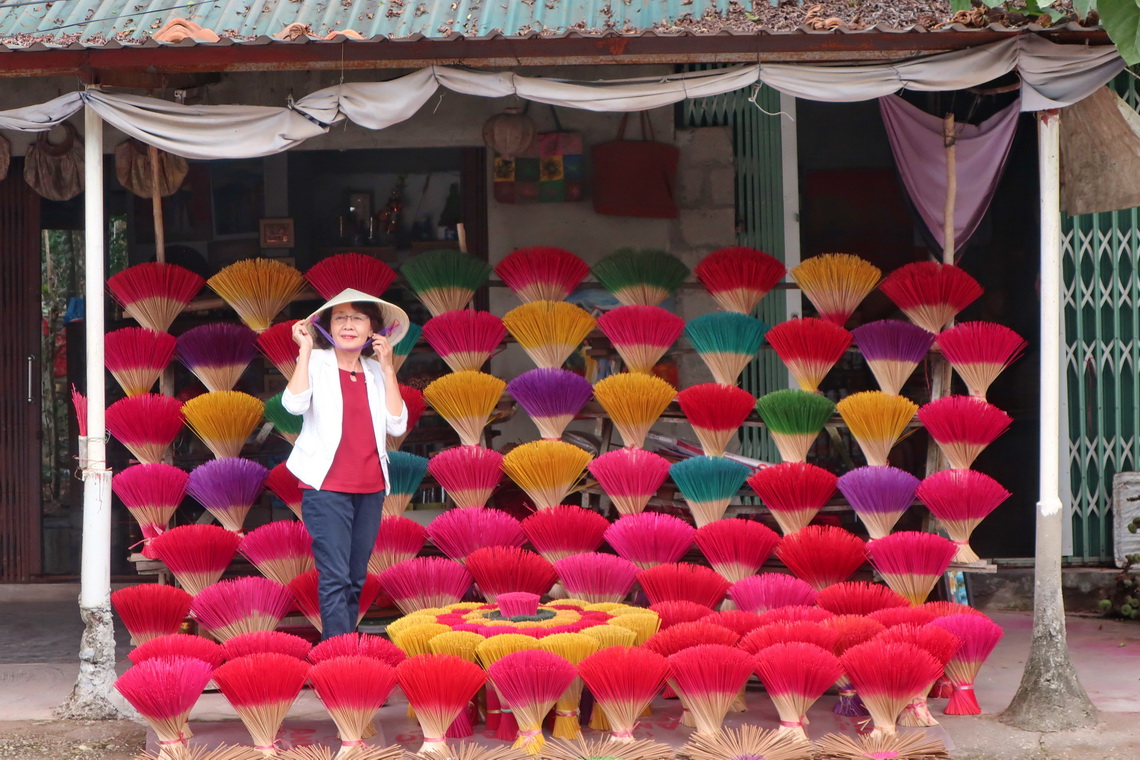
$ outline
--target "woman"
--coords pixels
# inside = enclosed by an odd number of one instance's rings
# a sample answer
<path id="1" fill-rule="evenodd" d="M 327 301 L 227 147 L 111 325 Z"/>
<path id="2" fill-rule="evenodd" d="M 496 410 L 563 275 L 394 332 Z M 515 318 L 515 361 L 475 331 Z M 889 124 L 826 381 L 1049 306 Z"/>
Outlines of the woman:
<path id="1" fill-rule="evenodd" d="M 303 417 L 303 426 L 286 466 L 303 483 L 302 519 L 313 540 L 313 551 L 320 576 L 319 591 L 323 639 L 356 630 L 359 599 L 366 576 L 368 561 L 377 536 L 388 482 L 386 435 L 402 435 L 407 428 L 407 415 L 395 374 L 392 346 L 407 331 L 408 319 L 400 308 L 356 290 L 346 289 L 293 327 L 292 337 L 299 347 L 296 369 L 281 398 L 285 410 Z M 317 329 L 316 337 L 309 329 L 310 323 Z"/>

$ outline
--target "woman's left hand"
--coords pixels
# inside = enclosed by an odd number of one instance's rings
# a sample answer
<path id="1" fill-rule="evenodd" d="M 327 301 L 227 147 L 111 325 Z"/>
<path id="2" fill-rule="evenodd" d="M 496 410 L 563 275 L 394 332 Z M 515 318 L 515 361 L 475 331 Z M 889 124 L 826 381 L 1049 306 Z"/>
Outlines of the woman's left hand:
<path id="1" fill-rule="evenodd" d="M 372 343 L 371 343 L 375 357 L 383 371 L 394 371 L 395 367 L 393 357 L 393 350 L 391 344 L 385 336 L 373 333 L 371 337 Z"/>

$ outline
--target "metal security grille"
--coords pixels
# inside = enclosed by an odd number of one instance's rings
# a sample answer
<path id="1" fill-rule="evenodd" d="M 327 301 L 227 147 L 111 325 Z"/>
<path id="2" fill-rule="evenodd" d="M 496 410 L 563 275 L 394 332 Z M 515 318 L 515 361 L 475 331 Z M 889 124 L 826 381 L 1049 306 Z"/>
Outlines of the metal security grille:
<path id="1" fill-rule="evenodd" d="M 737 241 L 739 245 L 758 248 L 785 261 L 781 129 L 780 116 L 768 115 L 780 112 L 780 94 L 764 85 L 755 95 L 747 89 L 708 98 L 684 100 L 682 108 L 682 125 L 688 127 L 728 126 L 732 127 L 736 186 Z M 789 386 L 787 370 L 772 351 L 766 349 L 744 370 L 741 385 L 755 396 Z M 758 428 L 743 428 L 741 453 L 770 461 L 779 461 L 777 449 L 765 431 Z M 754 315 L 770 325 L 786 320 L 786 291 L 776 289 L 762 300 Z"/>
<path id="2" fill-rule="evenodd" d="M 1116 472 L 1140 470 L 1140 384 L 1137 380 L 1140 359 L 1140 209 L 1132 209 L 1062 218 L 1063 269 L 1066 345 L 1064 364 L 1068 391 L 1073 545 L 1073 559 L 1089 563 L 1110 562 L 1113 556 L 1112 479 Z M 1136 76 L 1122 73 L 1111 85 L 1134 108 L 1140 107 Z"/>

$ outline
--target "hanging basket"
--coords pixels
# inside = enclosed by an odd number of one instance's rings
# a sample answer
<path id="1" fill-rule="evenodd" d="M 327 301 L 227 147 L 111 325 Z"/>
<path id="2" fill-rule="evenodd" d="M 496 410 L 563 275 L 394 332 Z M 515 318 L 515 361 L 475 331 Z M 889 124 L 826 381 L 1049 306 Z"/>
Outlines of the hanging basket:
<path id="1" fill-rule="evenodd" d="M 115 170 L 117 179 L 124 187 L 137 196 L 145 198 L 152 198 L 152 175 L 147 145 L 133 139 L 128 139 L 117 146 L 115 150 Z M 159 197 L 170 196 L 181 187 L 188 172 L 188 164 L 184 158 L 158 150 L 159 161 Z"/>
<path id="2" fill-rule="evenodd" d="M 533 121 L 517 107 L 511 107 L 487 120 L 483 127 L 483 137 L 485 144 L 506 159 L 511 160 L 528 149 L 534 141 L 537 131 Z"/>

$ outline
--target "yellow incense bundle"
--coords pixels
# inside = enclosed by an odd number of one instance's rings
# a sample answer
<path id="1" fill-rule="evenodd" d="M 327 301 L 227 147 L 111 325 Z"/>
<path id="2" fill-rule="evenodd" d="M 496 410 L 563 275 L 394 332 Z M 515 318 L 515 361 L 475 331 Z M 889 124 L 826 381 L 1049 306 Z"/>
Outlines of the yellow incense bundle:
<path id="1" fill-rule="evenodd" d="M 593 329 L 596 323 L 595 318 L 578 306 L 562 301 L 533 301 L 514 308 L 503 317 L 503 325 L 539 368 L 559 369 Z"/>
<path id="2" fill-rule="evenodd" d="M 535 508 L 542 509 L 558 506 L 564 497 L 575 487 L 592 458 L 588 452 L 572 444 L 559 441 L 539 440 L 520 445 L 504 455 L 502 465 L 504 472 L 533 500 Z"/>
<path id="3" fill-rule="evenodd" d="M 238 457 L 246 441 L 262 418 L 264 405 L 262 401 L 250 395 L 237 391 L 218 391 L 200 395 L 184 403 L 182 409 L 187 424 L 218 459 Z"/>
<path id="4" fill-rule="evenodd" d="M 501 398 L 506 385 L 504 381 L 491 375 L 475 371 L 463 371 L 448 374 L 436 379 L 424 389 L 423 396 L 433 409 L 453 427 L 464 445 L 479 445 L 482 432 Z"/>
<path id="5" fill-rule="evenodd" d="M 866 296 L 877 286 L 882 274 L 880 270 L 869 262 L 855 255 L 840 253 L 825 253 L 807 259 L 789 271 L 789 276 L 794 280 L 816 308 L 821 318 L 842 326 Z"/>
<path id="6" fill-rule="evenodd" d="M 276 259 L 253 258 L 238 261 L 224 268 L 208 280 L 207 284 L 236 311 L 246 325 L 259 333 L 269 328 L 277 314 L 299 294 L 305 284 L 304 276 L 293 267 Z"/>
<path id="7" fill-rule="evenodd" d="M 899 439 L 919 407 L 904 396 L 894 396 L 878 391 L 866 391 L 853 394 L 838 402 L 837 410 L 860 446 L 869 465 L 885 467 L 891 449 Z"/>
<path id="8" fill-rule="evenodd" d="M 677 395 L 677 390 L 667 382 L 659 377 L 637 373 L 622 373 L 605 378 L 594 386 L 595 397 L 610 417 L 627 447 L 642 447 L 651 427 Z"/>

